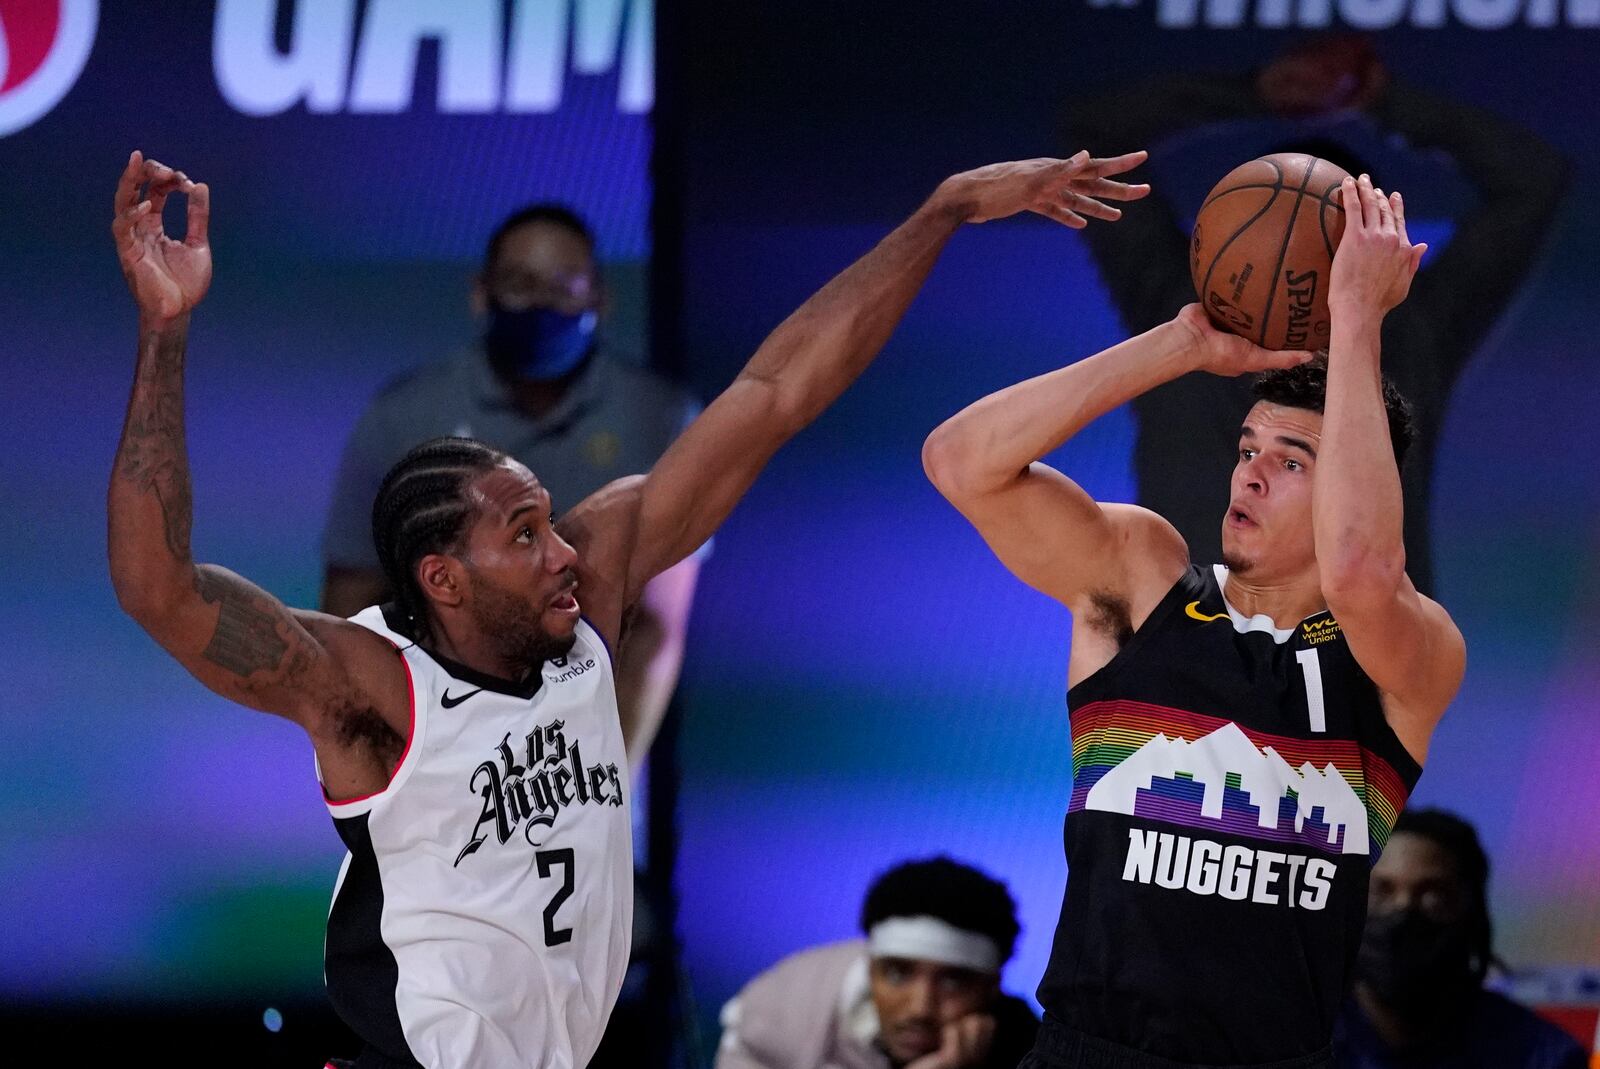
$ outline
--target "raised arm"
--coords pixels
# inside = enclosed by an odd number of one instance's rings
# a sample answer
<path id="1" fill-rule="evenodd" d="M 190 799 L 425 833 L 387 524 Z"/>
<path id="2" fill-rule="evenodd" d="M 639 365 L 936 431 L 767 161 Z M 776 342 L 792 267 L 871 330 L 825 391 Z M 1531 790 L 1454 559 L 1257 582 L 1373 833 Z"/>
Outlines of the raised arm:
<path id="1" fill-rule="evenodd" d="M 631 604 L 647 581 L 693 551 L 722 523 L 775 451 L 819 415 L 866 368 L 890 336 L 951 235 L 961 225 L 1032 211 L 1073 227 L 1084 227 L 1088 218 L 1116 219 L 1120 211 L 1100 201 L 1136 199 L 1148 190 L 1109 179 L 1143 162 L 1142 152 L 1110 159 L 1091 159 L 1085 151 L 1068 160 L 1043 159 L 993 165 L 948 178 L 918 211 L 789 316 L 763 343 L 731 385 L 688 427 L 647 476 L 600 492 L 594 503 L 634 509 L 634 536 L 625 553 L 623 604 Z M 600 537 L 600 526 L 578 519 L 571 526 L 588 528 L 578 536 Z"/>
<path id="2" fill-rule="evenodd" d="M 1136 627 L 1188 564 L 1187 548 L 1176 530 L 1157 514 L 1134 505 L 1097 503 L 1076 482 L 1040 461 L 1102 415 L 1165 382 L 1191 371 L 1205 370 L 1228 376 L 1303 362 L 1307 353 L 1265 351 L 1213 328 L 1199 305 L 1191 304 L 1170 321 L 1089 358 L 1007 388 L 978 401 L 939 426 L 928 438 L 923 451 L 924 467 L 936 487 L 970 521 L 1009 570 L 1027 584 L 1083 615 L 1117 601 Z"/>
<path id="3" fill-rule="evenodd" d="M 1419 594 L 1405 572 L 1401 486 L 1382 395 L 1380 332 L 1384 315 L 1405 299 L 1425 247 L 1408 242 L 1402 197 L 1385 195 L 1365 177 L 1346 183 L 1342 193 L 1347 223 L 1330 278 L 1331 338 L 1323 428 L 1313 487 L 1313 527 L 1321 590 L 1361 666 L 1385 695 L 1386 714 L 1398 737 L 1419 761 L 1425 756 L 1429 735 L 1460 685 L 1466 653 L 1461 635 L 1440 605 Z"/>
<path id="4" fill-rule="evenodd" d="M 342 710 L 374 710 L 390 723 L 405 726 L 409 702 L 404 671 L 391 646 L 364 628 L 323 615 L 291 611 L 274 597 L 226 569 L 193 561 L 190 550 L 191 490 L 184 430 L 183 369 L 190 313 L 210 285 L 211 259 L 207 236 L 209 189 L 135 152 L 120 181 L 112 230 L 121 263 L 140 310 L 137 370 L 108 494 L 108 544 L 112 582 L 121 605 L 150 635 L 211 690 L 240 703 L 297 721 L 315 736 L 331 733 L 330 716 Z M 160 216 L 166 198 L 177 191 L 188 195 L 188 231 L 182 243 L 164 236 Z"/>

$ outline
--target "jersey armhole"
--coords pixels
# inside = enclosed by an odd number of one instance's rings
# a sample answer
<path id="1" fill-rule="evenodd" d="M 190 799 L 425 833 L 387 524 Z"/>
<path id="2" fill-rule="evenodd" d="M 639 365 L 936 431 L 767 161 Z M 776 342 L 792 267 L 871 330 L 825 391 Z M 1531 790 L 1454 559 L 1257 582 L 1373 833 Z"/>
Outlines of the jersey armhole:
<path id="1" fill-rule="evenodd" d="M 390 774 L 388 783 L 378 791 L 348 799 L 332 799 L 322 784 L 320 762 L 317 762 L 318 782 L 322 788 L 323 800 L 332 815 L 340 819 L 358 816 L 369 811 L 378 800 L 390 796 L 400 788 L 417 762 L 412 757 L 419 749 L 418 744 L 425 718 L 420 717 L 416 683 L 416 671 L 405 651 L 396 645 L 395 650 L 405 669 L 408 687 L 409 714 L 408 735 L 405 747 Z"/>
<path id="2" fill-rule="evenodd" d="M 1086 692 L 1110 682 L 1148 639 L 1187 598 L 1201 599 L 1205 593 L 1204 571 L 1191 562 L 1183 573 L 1127 641 L 1106 664 L 1067 690 L 1067 700 L 1069 709 L 1077 702 L 1090 699 Z M 1078 620 L 1074 617 L 1073 626 L 1078 627 Z"/>

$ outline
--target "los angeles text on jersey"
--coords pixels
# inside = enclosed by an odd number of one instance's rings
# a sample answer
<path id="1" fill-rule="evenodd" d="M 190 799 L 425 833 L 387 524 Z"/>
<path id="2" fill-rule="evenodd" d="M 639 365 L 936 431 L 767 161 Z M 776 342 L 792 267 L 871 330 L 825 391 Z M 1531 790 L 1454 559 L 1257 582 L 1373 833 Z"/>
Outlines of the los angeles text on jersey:
<path id="1" fill-rule="evenodd" d="M 455 865 L 477 851 L 488 839 L 487 825 L 502 846 L 510 840 L 520 825 L 529 844 L 540 846 L 539 833 L 552 828 L 560 811 L 572 805 L 607 805 L 619 807 L 624 804 L 620 774 L 616 763 L 583 765 L 580 740 L 567 741 L 564 721 L 554 720 L 531 731 L 525 738 L 522 754 L 514 752 L 508 735 L 496 746 L 496 757 L 483 762 L 474 771 L 468 788 L 481 797 L 481 809 L 468 841 L 456 858 Z M 592 659 L 568 670 L 563 680 L 595 666 Z"/>
<path id="2" fill-rule="evenodd" d="M 1128 849 L 1122 876 L 1123 880 L 1206 896 L 1217 895 L 1227 899 L 1310 910 L 1325 909 L 1337 870 L 1329 860 L 1216 842 L 1173 833 L 1130 829 Z"/>

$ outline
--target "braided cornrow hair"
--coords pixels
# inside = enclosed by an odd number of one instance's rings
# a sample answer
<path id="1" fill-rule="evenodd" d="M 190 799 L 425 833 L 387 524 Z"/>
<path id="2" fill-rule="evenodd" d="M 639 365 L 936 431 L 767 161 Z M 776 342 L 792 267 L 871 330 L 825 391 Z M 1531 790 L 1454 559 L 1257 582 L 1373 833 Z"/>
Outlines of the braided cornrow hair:
<path id="1" fill-rule="evenodd" d="M 507 454 L 470 438 L 447 437 L 429 440 L 415 447 L 386 474 L 375 499 L 372 516 L 373 535 L 379 561 L 399 608 L 408 619 L 416 637 L 426 637 L 430 629 L 426 598 L 416 580 L 415 565 L 426 555 L 449 550 L 457 544 L 472 517 L 473 508 L 463 491 L 474 476 L 498 466 Z"/>

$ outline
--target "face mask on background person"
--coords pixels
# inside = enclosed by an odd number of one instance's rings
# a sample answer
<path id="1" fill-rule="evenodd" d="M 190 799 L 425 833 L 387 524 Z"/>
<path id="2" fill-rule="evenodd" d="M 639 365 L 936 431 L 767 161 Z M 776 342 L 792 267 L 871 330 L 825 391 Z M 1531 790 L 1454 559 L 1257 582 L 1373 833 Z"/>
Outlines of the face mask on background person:
<path id="1" fill-rule="evenodd" d="M 1360 979 L 1386 1004 L 1397 1011 L 1433 1015 L 1463 1004 L 1479 984 L 1473 970 L 1471 932 L 1467 922 L 1440 922 L 1415 909 L 1410 908 L 1369 916 L 1358 955 L 1357 972 Z"/>
<path id="2" fill-rule="evenodd" d="M 580 365 L 592 349 L 598 320 L 598 313 L 593 308 L 571 313 L 536 305 L 521 309 L 510 309 L 491 298 L 488 309 L 489 320 L 485 338 L 487 350 L 497 368 L 518 378 L 536 381 L 549 381 L 564 377 Z"/>

